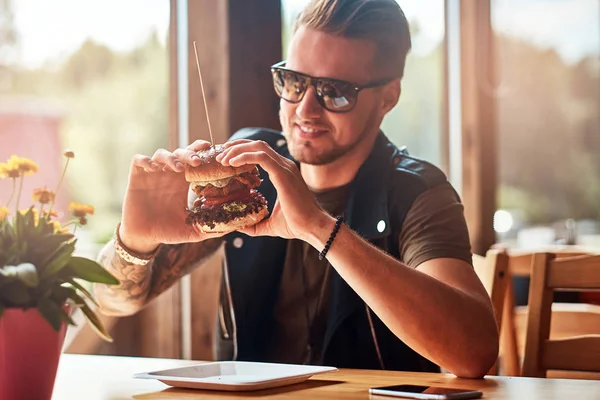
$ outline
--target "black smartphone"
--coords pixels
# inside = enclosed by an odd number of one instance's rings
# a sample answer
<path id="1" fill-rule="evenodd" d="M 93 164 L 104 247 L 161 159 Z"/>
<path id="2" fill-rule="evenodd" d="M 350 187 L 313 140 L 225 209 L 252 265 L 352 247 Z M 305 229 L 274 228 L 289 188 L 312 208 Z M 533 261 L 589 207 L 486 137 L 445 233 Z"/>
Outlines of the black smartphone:
<path id="1" fill-rule="evenodd" d="M 389 386 L 373 388 L 369 390 L 369 394 L 377 395 L 397 397 L 403 398 L 420 399 L 477 399 L 482 397 L 483 393 L 479 391 L 430 386 L 408 385 L 396 385 L 394 386 Z"/>

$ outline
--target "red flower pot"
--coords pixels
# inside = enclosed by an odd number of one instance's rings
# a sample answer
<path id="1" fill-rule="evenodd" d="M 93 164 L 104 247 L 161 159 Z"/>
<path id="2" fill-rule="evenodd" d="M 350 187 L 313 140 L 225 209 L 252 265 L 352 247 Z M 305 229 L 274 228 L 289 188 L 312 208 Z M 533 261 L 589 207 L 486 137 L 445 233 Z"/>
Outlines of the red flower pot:
<path id="1" fill-rule="evenodd" d="M 22 310 L 9 308 L 4 310 L 3 314 L 0 318 L 0 400 L 16 400 L 20 399 L 47 400 L 51 399 L 59 360 L 65 336 L 67 326 L 64 322 L 57 333 L 41 315 L 37 309 Z"/>

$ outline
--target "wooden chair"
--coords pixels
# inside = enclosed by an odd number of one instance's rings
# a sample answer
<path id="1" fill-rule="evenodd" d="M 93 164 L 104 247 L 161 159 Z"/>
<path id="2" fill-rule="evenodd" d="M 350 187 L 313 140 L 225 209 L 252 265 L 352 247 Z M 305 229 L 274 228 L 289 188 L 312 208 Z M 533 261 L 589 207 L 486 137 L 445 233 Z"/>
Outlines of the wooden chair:
<path id="1" fill-rule="evenodd" d="M 546 377 L 548 370 L 566 370 L 600 372 L 600 334 L 577 336 L 572 338 L 550 339 L 550 332 L 552 312 L 552 303 L 554 291 L 563 289 L 578 290 L 600 290 L 600 255 L 588 255 L 560 258 L 551 253 L 538 253 L 533 256 L 529 296 L 527 331 L 525 346 L 525 352 L 522 375 L 529 377 Z"/>
<path id="2" fill-rule="evenodd" d="M 503 315 L 503 310 L 505 303 L 506 290 L 508 278 L 508 256 L 505 251 L 493 250 L 489 250 L 485 257 L 475 254 L 473 256 L 473 263 L 474 269 L 490 297 L 494 310 L 496 322 L 499 331 L 501 330 Z M 498 362 L 488 372 L 488 374 L 497 374 Z"/>
<path id="3" fill-rule="evenodd" d="M 502 375 L 511 376 L 521 376 L 521 362 L 524 351 L 525 334 L 527 325 L 527 306 L 516 307 L 514 300 L 514 291 L 511 277 L 530 277 L 534 252 L 528 251 L 510 251 L 509 255 L 505 302 L 503 309 L 502 325 L 500 347 L 500 369 Z M 584 248 L 576 246 L 560 246 L 540 250 L 540 252 L 547 251 L 555 254 L 557 258 L 578 256 L 592 253 L 593 249 Z M 575 317 L 579 318 L 581 314 L 581 306 L 574 304 L 563 304 L 556 310 L 560 312 L 556 318 L 557 326 L 565 325 L 560 323 L 563 319 L 569 320 Z M 560 328 L 553 328 L 553 335 L 561 336 Z"/>

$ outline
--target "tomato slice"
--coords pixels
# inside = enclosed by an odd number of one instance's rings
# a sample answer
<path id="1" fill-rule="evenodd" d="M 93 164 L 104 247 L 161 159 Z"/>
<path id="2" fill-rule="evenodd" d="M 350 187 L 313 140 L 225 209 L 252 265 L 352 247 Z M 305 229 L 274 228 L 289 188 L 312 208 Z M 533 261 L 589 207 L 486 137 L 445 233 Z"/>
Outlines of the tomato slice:
<path id="1" fill-rule="evenodd" d="M 244 189 L 233 192 L 226 196 L 205 198 L 203 199 L 202 204 L 203 207 L 211 207 L 228 202 L 236 201 L 240 201 L 248 199 L 251 195 L 250 189 L 246 187 Z"/>

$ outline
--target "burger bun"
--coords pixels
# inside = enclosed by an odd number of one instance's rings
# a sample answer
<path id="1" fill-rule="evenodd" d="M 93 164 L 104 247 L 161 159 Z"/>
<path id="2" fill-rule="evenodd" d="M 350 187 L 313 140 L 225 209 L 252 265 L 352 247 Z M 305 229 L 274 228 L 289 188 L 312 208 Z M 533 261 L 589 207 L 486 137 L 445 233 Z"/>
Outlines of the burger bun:
<path id="1" fill-rule="evenodd" d="M 223 147 L 219 145 L 206 150 L 197 152 L 197 154 L 200 158 L 201 164 L 195 167 L 188 167 L 185 171 L 185 178 L 187 182 L 209 182 L 227 178 L 251 171 L 256 168 L 256 164 L 249 164 L 238 167 L 228 166 L 224 166 L 216 160 L 216 157 L 224 151 Z"/>

